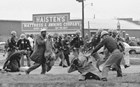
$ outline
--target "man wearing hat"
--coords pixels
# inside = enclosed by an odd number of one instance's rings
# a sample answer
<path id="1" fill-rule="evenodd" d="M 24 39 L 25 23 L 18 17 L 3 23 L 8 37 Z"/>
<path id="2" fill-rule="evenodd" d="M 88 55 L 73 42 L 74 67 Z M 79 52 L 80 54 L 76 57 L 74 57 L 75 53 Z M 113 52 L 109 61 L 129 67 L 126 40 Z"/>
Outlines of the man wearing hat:
<path id="1" fill-rule="evenodd" d="M 42 69 L 41 74 L 45 74 L 46 72 L 46 66 L 45 62 L 46 62 L 44 55 L 45 51 L 46 35 L 46 29 L 41 29 L 40 31 L 40 35 L 37 35 L 35 39 L 35 43 L 34 50 L 31 56 L 30 57 L 31 60 L 35 62 L 33 66 L 31 66 L 27 71 L 26 69 L 26 74 L 28 74 L 33 70 L 39 67 L 40 66 L 42 66 Z"/>
<path id="2" fill-rule="evenodd" d="M 104 67 L 103 65 L 102 75 L 102 79 L 103 81 L 107 81 L 108 72 L 110 68 L 115 68 L 117 72 L 117 77 L 122 77 L 122 73 L 120 65 L 121 61 L 123 57 L 123 53 L 121 52 L 120 51 L 117 46 L 117 43 L 115 39 L 112 38 L 114 37 L 109 36 L 108 32 L 106 31 L 102 31 L 101 33 L 101 37 L 102 39 L 100 43 L 94 48 L 91 54 L 93 54 L 99 50 L 100 48 L 104 46 L 110 53 L 109 57 L 108 58 L 105 62 Z"/>

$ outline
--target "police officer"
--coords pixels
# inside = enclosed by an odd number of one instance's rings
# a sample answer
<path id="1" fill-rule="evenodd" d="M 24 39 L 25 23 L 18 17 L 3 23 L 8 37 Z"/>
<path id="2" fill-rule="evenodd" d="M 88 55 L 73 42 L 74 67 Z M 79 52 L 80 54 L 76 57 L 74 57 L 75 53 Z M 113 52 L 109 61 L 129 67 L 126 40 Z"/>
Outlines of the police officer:
<path id="1" fill-rule="evenodd" d="M 17 42 L 16 38 L 17 40 L 17 35 L 16 31 L 12 31 L 11 33 L 11 37 L 7 40 L 7 49 L 8 55 L 7 53 L 7 58 L 16 51 L 17 47 L 16 44 L 17 46 Z"/>
<path id="2" fill-rule="evenodd" d="M 29 55 L 30 55 L 31 46 L 29 40 L 27 39 L 25 34 L 21 34 L 20 37 L 20 38 L 17 43 L 18 50 L 24 50 L 28 51 L 28 54 L 26 55 L 27 61 L 27 65 L 30 67 L 31 64 L 30 63 Z M 23 54 L 21 61 L 21 66 L 24 66 L 24 56 Z"/>
<path id="3" fill-rule="evenodd" d="M 29 35 L 27 39 L 29 40 L 31 47 L 31 49 L 30 52 L 31 50 L 30 55 L 33 53 L 34 45 L 34 38 L 32 33 L 31 35 Z"/>
<path id="4" fill-rule="evenodd" d="M 76 31 L 76 34 L 72 41 L 70 43 L 72 50 L 73 48 L 73 53 L 75 57 L 78 57 L 79 53 L 79 48 L 84 45 L 83 39 L 81 38 L 80 37 L 80 31 Z"/>
<path id="5" fill-rule="evenodd" d="M 69 56 L 70 52 L 69 47 L 69 39 L 68 38 L 70 37 L 66 36 L 62 42 L 63 46 L 63 51 L 65 60 L 66 60 L 68 66 L 70 66 Z"/>
<path id="6" fill-rule="evenodd" d="M 115 39 L 114 41 L 114 38 L 110 36 L 109 35 L 107 31 L 102 31 L 101 33 L 101 37 L 102 39 L 100 43 L 95 47 L 91 54 L 93 54 L 98 51 L 101 47 L 105 46 L 106 49 L 110 52 L 110 56 L 109 57 L 105 62 L 104 67 L 103 65 L 102 78 L 103 81 L 107 81 L 108 72 L 111 67 L 116 69 L 117 73 L 117 77 L 122 77 L 122 73 L 120 65 L 121 61 L 123 57 L 123 53 L 121 52 L 120 51 L 117 46 L 117 43 Z"/>
<path id="7" fill-rule="evenodd" d="M 119 31 L 115 30 L 113 30 L 113 36 L 111 37 L 115 38 L 115 39 L 117 42 L 119 50 L 124 54 L 124 58 L 121 60 L 124 62 L 122 62 L 124 66 L 124 68 L 126 68 L 130 66 L 129 57 L 128 52 L 126 52 L 130 49 L 124 47 L 124 43 L 123 45 L 124 40 L 121 36 Z M 126 57 L 127 57 L 127 58 L 126 59 Z M 126 61 L 127 61 L 127 62 L 126 63 Z"/>
<path id="8" fill-rule="evenodd" d="M 54 46 L 56 57 L 57 60 L 59 56 L 60 60 L 61 58 L 61 61 L 59 65 L 59 66 L 66 67 L 66 65 L 64 63 L 64 55 L 62 41 L 62 37 L 60 36 L 56 37 L 55 36 L 54 42 Z"/>

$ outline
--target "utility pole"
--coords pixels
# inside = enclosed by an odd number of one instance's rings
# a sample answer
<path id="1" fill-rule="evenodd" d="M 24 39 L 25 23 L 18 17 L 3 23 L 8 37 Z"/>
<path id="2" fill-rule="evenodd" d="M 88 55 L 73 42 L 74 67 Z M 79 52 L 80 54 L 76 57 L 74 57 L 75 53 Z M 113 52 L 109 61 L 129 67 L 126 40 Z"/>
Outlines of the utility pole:
<path id="1" fill-rule="evenodd" d="M 84 39 L 84 0 L 82 0 L 82 36 Z"/>
<path id="2" fill-rule="evenodd" d="M 88 29 L 90 29 L 90 21 L 88 21 Z"/>
<path id="3" fill-rule="evenodd" d="M 82 36 L 84 39 L 84 0 L 75 0 L 82 3 Z"/>

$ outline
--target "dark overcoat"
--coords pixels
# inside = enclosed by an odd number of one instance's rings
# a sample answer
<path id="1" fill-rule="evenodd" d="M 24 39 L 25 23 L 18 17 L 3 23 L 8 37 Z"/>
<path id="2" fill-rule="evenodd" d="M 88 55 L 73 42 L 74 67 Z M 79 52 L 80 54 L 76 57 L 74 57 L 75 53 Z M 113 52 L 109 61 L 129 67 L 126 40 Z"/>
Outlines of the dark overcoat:
<path id="1" fill-rule="evenodd" d="M 36 36 L 35 43 L 34 51 L 33 52 L 31 56 L 30 55 L 31 60 L 35 62 L 36 63 L 40 63 L 45 62 L 44 54 L 45 50 L 45 43 L 44 39 L 41 35 L 37 35 L 39 36 Z"/>

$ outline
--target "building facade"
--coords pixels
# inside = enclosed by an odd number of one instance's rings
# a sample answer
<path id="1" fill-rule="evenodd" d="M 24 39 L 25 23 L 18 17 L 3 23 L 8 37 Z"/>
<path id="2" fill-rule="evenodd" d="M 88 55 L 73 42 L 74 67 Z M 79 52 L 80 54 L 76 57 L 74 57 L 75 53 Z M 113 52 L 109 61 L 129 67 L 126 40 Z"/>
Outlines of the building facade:
<path id="1" fill-rule="evenodd" d="M 10 35 L 11 31 L 16 31 L 18 36 L 22 33 L 21 28 L 21 21 L 11 20 L 0 20 L 0 41 L 6 41 L 7 39 Z"/>
<path id="2" fill-rule="evenodd" d="M 72 34 L 76 32 L 77 30 L 81 30 L 81 20 L 79 19 L 75 19 L 71 20 L 70 17 L 70 13 L 57 13 L 53 14 L 33 14 L 33 20 L 31 21 L 22 22 L 22 31 L 26 33 L 26 34 L 30 34 L 35 33 L 35 34 L 39 32 L 40 30 L 40 29 L 44 28 L 48 30 L 46 31 L 51 34 L 57 33 L 60 34 Z"/>
<path id="3" fill-rule="evenodd" d="M 82 23 L 81 19 L 70 19 L 70 13 L 54 13 L 52 14 L 33 14 L 32 16 L 32 20 L 28 21 L 9 20 L 0 20 L 0 41 L 6 41 L 9 36 L 10 36 L 10 32 L 14 30 L 15 31 L 17 32 L 18 37 L 19 37 L 21 33 L 30 34 L 38 34 L 40 30 L 40 29 L 44 28 L 48 30 L 46 31 L 50 34 L 58 33 L 59 34 L 74 34 L 77 30 L 80 31 L 81 31 L 82 27 Z M 108 20 L 106 19 L 85 19 L 84 24 L 85 24 L 85 28 L 84 30 L 85 34 L 83 35 L 87 35 L 91 36 L 96 33 L 97 30 L 100 29 L 106 29 L 104 30 L 113 29 L 118 29 L 118 28 L 123 32 L 125 32 L 125 34 L 129 34 L 129 36 L 133 37 L 140 38 L 140 25 L 137 25 L 137 24 L 130 21 L 125 20 L 113 19 Z"/>

